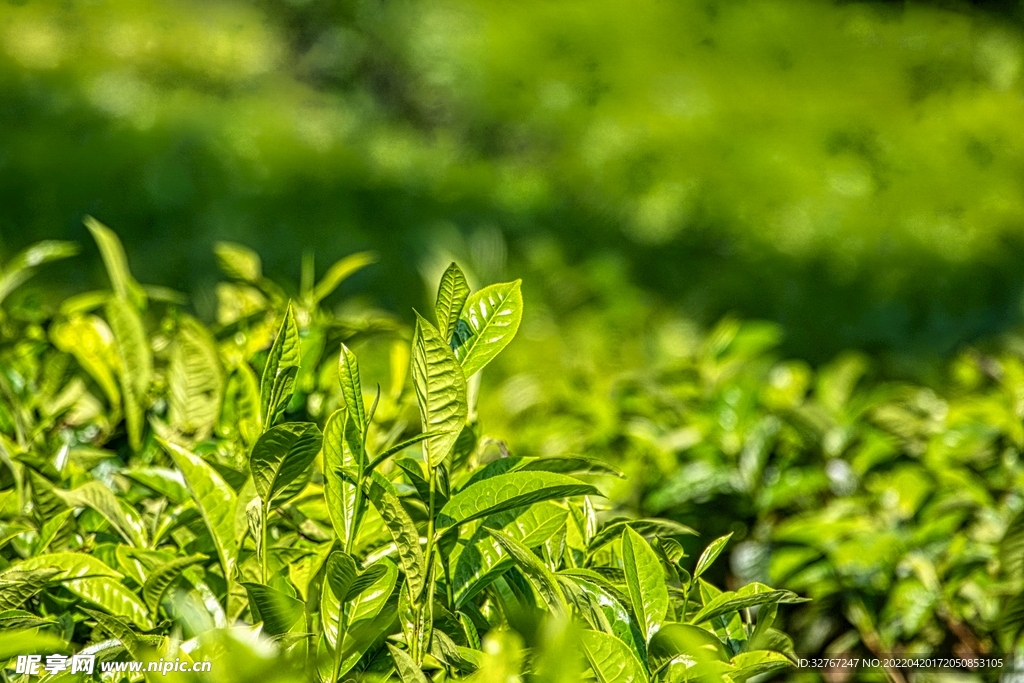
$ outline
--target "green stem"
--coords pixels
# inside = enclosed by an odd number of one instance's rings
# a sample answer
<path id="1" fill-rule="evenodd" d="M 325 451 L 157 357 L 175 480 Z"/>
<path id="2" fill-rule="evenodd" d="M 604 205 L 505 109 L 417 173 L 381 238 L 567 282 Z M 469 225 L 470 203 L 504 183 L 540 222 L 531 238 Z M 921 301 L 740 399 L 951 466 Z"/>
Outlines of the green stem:
<path id="1" fill-rule="evenodd" d="M 268 566 L 267 557 L 268 553 L 267 540 L 267 522 L 269 515 L 269 505 L 265 503 L 264 505 L 261 505 L 261 558 L 261 572 L 262 582 L 265 586 L 268 581 Z"/>
<path id="2" fill-rule="evenodd" d="M 353 511 L 353 516 L 351 528 L 348 536 L 346 539 L 344 550 L 347 554 L 351 554 L 361 524 L 362 508 L 364 503 L 363 498 L 363 488 L 366 471 L 367 454 L 365 444 L 368 431 L 364 430 L 362 437 L 361 452 L 358 467 L 357 483 Z"/>
<path id="3" fill-rule="evenodd" d="M 429 505 L 426 556 L 428 571 L 428 577 L 432 577 L 433 558 L 435 527 L 435 513 L 436 468 L 431 468 L 427 465 L 430 470 L 429 475 Z M 427 596 L 431 596 L 433 592 L 433 585 L 428 585 L 430 592 Z M 432 579 L 428 582 L 432 584 Z"/>
<path id="4" fill-rule="evenodd" d="M 423 612 L 432 605 L 436 575 L 434 569 L 434 558 L 435 514 L 436 468 L 431 468 L 428 463 L 429 475 L 429 503 L 426 556 L 427 566 L 427 580 L 424 590 L 424 594 L 420 596 L 416 609 L 418 625 L 422 625 L 428 629 L 430 625 L 423 617 Z M 417 642 L 417 654 L 416 663 L 421 664 L 423 653 L 419 651 L 419 642 Z"/>
<path id="5" fill-rule="evenodd" d="M 345 630 L 346 630 L 344 604 L 340 602 L 339 609 L 338 628 L 336 638 L 335 654 L 334 661 L 333 672 L 330 683 L 336 683 L 340 675 L 340 671 L 342 659 Z"/>

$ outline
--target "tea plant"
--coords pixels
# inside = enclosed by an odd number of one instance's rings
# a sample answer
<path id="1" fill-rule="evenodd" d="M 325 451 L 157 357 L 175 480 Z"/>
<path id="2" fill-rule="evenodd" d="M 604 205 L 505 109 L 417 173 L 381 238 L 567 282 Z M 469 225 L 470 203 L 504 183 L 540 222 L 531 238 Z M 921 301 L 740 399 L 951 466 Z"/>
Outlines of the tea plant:
<path id="1" fill-rule="evenodd" d="M 646 316 L 625 285 L 615 293 L 583 290 L 575 296 L 600 300 L 602 313 L 592 317 L 561 315 L 559 323 L 517 349 L 496 395 L 502 398 L 481 410 L 514 436 L 513 447 L 531 456 L 557 450 L 588 452 L 626 470 L 634 483 L 609 491 L 621 506 L 734 535 L 727 571 L 715 576 L 740 583 L 761 580 L 813 599 L 786 614 L 786 627 L 802 656 L 871 657 L 884 654 L 977 657 L 1015 652 L 1022 622 L 1021 522 L 1024 437 L 1020 397 L 1024 388 L 1024 358 L 1018 338 L 961 353 L 929 385 L 879 380 L 866 356 L 848 354 L 819 369 L 776 357 L 779 330 L 769 325 L 726 320 L 704 335 L 676 321 Z M 644 329 L 648 346 L 641 350 L 621 342 L 623 329 Z M 908 680 L 906 671 L 861 671 L 862 680 Z M 996 680 L 999 672 L 959 672 L 963 680 Z M 820 681 L 820 673 L 804 671 L 791 676 Z M 588 357 L 580 360 L 575 350 L 586 345 Z"/>
<path id="2" fill-rule="evenodd" d="M 91 220 L 113 289 L 70 298 L 54 315 L 17 308 L 4 318 L 0 365 L 0 644 L 5 680 L 27 680 L 13 669 L 15 655 L 87 652 L 102 660 L 154 659 L 214 662 L 208 680 L 389 680 L 564 681 L 591 677 L 601 681 L 742 681 L 791 667 L 792 642 L 773 626 L 781 604 L 801 602 L 795 593 L 752 582 L 722 591 L 707 576 L 730 537 L 717 538 L 693 561 L 683 550 L 692 528 L 669 520 L 636 517 L 607 505 L 600 490 L 622 474 L 603 461 L 584 456 L 534 457 L 510 453 L 504 442 L 484 436 L 477 412 L 480 372 L 512 341 L 524 307 L 518 280 L 472 291 L 455 263 L 442 277 L 432 321 L 416 313 L 411 334 L 381 314 L 335 315 L 322 302 L 348 275 L 373 260 L 367 254 L 342 259 L 317 285 L 307 264 L 297 298 L 262 277 L 258 256 L 236 245 L 219 245 L 217 258 L 230 281 L 218 286 L 218 324 L 210 329 L 182 311 L 180 295 L 137 283 L 115 234 Z M 71 255 L 68 245 L 49 245 L 4 267 L 0 287 L 9 291 L 45 260 Z M 388 388 L 363 386 L 366 371 L 388 377 Z"/>

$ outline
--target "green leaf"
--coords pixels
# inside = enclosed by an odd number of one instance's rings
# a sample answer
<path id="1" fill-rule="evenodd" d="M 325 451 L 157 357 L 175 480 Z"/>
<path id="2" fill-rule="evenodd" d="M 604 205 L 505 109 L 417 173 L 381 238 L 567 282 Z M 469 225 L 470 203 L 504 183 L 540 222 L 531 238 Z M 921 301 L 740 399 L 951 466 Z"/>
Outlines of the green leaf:
<path id="1" fill-rule="evenodd" d="M 612 541 L 621 537 L 623 527 L 628 526 L 644 536 L 653 536 L 666 537 L 688 535 L 697 535 L 697 532 L 690 527 L 671 520 L 655 518 L 646 518 L 633 520 L 616 520 L 605 524 L 602 528 L 593 538 L 587 549 L 592 553 Z"/>
<path id="2" fill-rule="evenodd" d="M 323 436 L 314 423 L 286 423 L 271 428 L 262 435 L 254 446 L 250 460 L 250 469 L 257 492 L 268 507 L 272 506 L 275 500 L 287 486 L 305 472 L 322 447 Z"/>
<path id="3" fill-rule="evenodd" d="M 452 497 L 440 512 L 438 519 L 439 529 L 465 523 L 483 517 L 537 502 L 579 495 L 601 495 L 594 487 L 579 480 L 565 475 L 543 472 L 521 472 L 517 471 L 495 476 L 468 486 Z"/>
<path id="4" fill-rule="evenodd" d="M 396 496 L 374 479 L 367 484 L 367 495 L 382 518 L 397 547 L 400 563 L 406 575 L 406 581 L 412 595 L 418 598 L 424 587 L 427 567 L 416 526 Z"/>
<path id="5" fill-rule="evenodd" d="M 133 591 L 114 578 L 100 576 L 95 577 L 66 580 L 64 584 L 66 588 L 79 597 L 105 610 L 111 614 L 128 619 L 144 630 L 151 630 L 154 626 L 146 607 Z"/>
<path id="6" fill-rule="evenodd" d="M 54 567 L 44 567 L 35 569 L 7 571 L 0 574 L 0 612 L 18 609 L 27 601 L 47 586 L 54 577 L 61 573 L 61 569 Z"/>
<path id="7" fill-rule="evenodd" d="M 525 471 L 543 471 L 568 474 L 597 474 L 610 475 L 619 478 L 626 477 L 623 472 L 601 459 L 584 456 L 564 456 L 560 457 L 540 458 L 526 458 L 520 468 Z"/>
<path id="8" fill-rule="evenodd" d="M 182 572 L 188 567 L 206 560 L 207 556 L 198 554 L 176 558 L 156 568 L 148 577 L 143 586 L 142 594 L 145 604 L 154 615 L 156 614 L 163 596 L 167 589 Z"/>
<path id="9" fill-rule="evenodd" d="M 435 313 L 437 324 L 437 328 L 446 342 L 450 342 L 461 314 L 470 293 L 470 288 L 463 273 L 457 264 L 453 262 L 448 267 L 442 276 L 439 286 L 435 307 Z"/>
<path id="10" fill-rule="evenodd" d="M 673 662 L 682 661 L 699 665 L 709 662 L 727 662 L 730 655 L 719 638 L 707 630 L 691 625 L 676 623 L 667 623 L 651 638 L 648 650 L 648 654 L 652 669 L 659 669 Z"/>
<path id="11" fill-rule="evenodd" d="M 220 411 L 224 390 L 224 379 L 215 343 L 203 326 L 189 316 L 181 316 L 172 351 L 167 377 L 169 392 L 169 422 L 178 432 L 188 435 L 195 440 L 207 439 L 213 429 Z"/>
<path id="12" fill-rule="evenodd" d="M 600 683 L 639 683 L 648 681 L 642 665 L 627 646 L 617 638 L 603 632 L 587 630 L 580 633 L 580 644 L 587 662 Z"/>
<path id="13" fill-rule="evenodd" d="M 58 536 L 74 512 L 72 509 L 67 509 L 53 515 L 46 517 L 45 521 L 39 531 L 39 537 L 34 552 L 39 553 L 46 551 L 48 547 Z M 58 493 L 55 489 L 54 494 Z"/>
<path id="14" fill-rule="evenodd" d="M 394 660 L 397 672 L 402 683 L 428 683 L 428 680 L 411 656 L 405 652 L 388 643 L 387 645 L 389 652 Z"/>
<path id="15" fill-rule="evenodd" d="M 121 405 L 121 394 L 115 375 L 118 364 L 117 354 L 114 348 L 113 335 L 106 322 L 94 315 L 73 315 L 68 320 L 55 322 L 50 328 L 50 338 L 58 349 L 73 356 L 87 373 L 97 382 L 106 395 L 110 404 L 115 407 Z"/>
<path id="16" fill-rule="evenodd" d="M 774 589 L 759 583 L 751 583 L 734 592 L 724 592 L 708 601 L 691 621 L 695 624 L 707 621 L 726 614 L 757 605 L 780 603 L 791 604 L 807 601 L 789 590 Z"/>
<path id="17" fill-rule="evenodd" d="M 793 663 L 783 654 L 776 652 L 762 650 L 737 654 L 730 663 L 737 669 L 733 672 L 729 672 L 730 680 L 740 683 L 756 676 L 762 676 L 793 667 Z"/>
<path id="18" fill-rule="evenodd" d="M 383 462 L 393 455 L 402 451 L 430 437 L 440 434 L 440 432 L 425 432 L 417 435 L 395 445 L 389 448 L 378 455 L 367 465 L 367 469 L 372 471 Z"/>
<path id="19" fill-rule="evenodd" d="M 714 540 L 702 553 L 697 562 L 693 575 L 694 580 L 700 577 L 710 566 L 720 554 L 731 537 L 732 533 Z"/>
<path id="20" fill-rule="evenodd" d="M 1019 578 L 1024 576 L 1024 510 L 1014 516 L 1009 523 L 998 547 L 1000 563 L 1006 572 L 1012 576 Z"/>
<path id="21" fill-rule="evenodd" d="M 626 525 L 622 535 L 622 546 L 623 564 L 627 588 L 632 606 L 647 643 L 661 626 L 667 612 L 669 600 L 665 573 L 656 554 L 643 537 Z"/>
<path id="22" fill-rule="evenodd" d="M 289 304 L 282 322 L 268 355 L 260 382 L 261 420 L 264 430 L 272 426 L 291 398 L 295 379 L 300 365 L 300 345 L 297 325 L 291 304 Z"/>
<path id="23" fill-rule="evenodd" d="M 39 265 L 77 255 L 79 249 L 78 245 L 72 242 L 47 240 L 35 243 L 12 258 L 0 269 L 0 304 L 14 290 L 34 275 Z"/>
<path id="24" fill-rule="evenodd" d="M 188 491 L 180 471 L 161 467 L 134 467 L 122 470 L 122 473 L 160 495 L 165 497 L 174 504 L 182 504 L 189 499 Z"/>
<path id="25" fill-rule="evenodd" d="M 398 577 L 398 567 L 387 558 L 381 558 L 368 569 L 380 566 L 383 570 L 375 581 L 359 594 L 352 597 L 346 606 L 350 626 L 360 622 L 376 620 L 394 592 Z M 342 605 L 331 590 L 324 590 L 321 595 L 321 620 L 325 634 L 330 645 L 334 647 L 336 643 L 338 618 Z"/>
<path id="26" fill-rule="evenodd" d="M 513 282 L 490 285 L 470 296 L 459 319 L 465 324 L 459 327 L 465 333 L 460 335 L 458 329 L 452 343 L 457 358 L 462 366 L 465 377 L 469 378 L 489 363 L 512 339 L 519 328 L 523 311 L 523 302 L 520 289 L 521 281 L 517 280 Z"/>
<path id="27" fill-rule="evenodd" d="M 141 641 L 137 634 L 124 622 L 118 618 L 98 611 L 82 607 L 81 611 L 87 614 L 95 620 L 99 626 L 113 637 L 117 639 L 133 659 L 140 660 L 143 653 Z"/>
<path id="28" fill-rule="evenodd" d="M 108 301 L 105 311 L 115 340 L 114 346 L 119 360 L 118 371 L 123 398 L 123 406 L 130 444 L 135 451 L 141 450 L 145 408 L 144 402 L 152 376 L 152 357 L 149 340 L 144 329 L 142 321 L 136 309 L 125 299 L 119 296 Z"/>
<path id="29" fill-rule="evenodd" d="M 259 381 L 252 369 L 246 363 L 237 367 L 228 377 L 224 390 L 221 413 L 218 418 L 217 429 L 218 435 L 229 437 L 239 433 L 246 445 L 253 445 L 261 432 L 261 409 L 259 389 Z"/>
<path id="30" fill-rule="evenodd" d="M 497 541 L 488 533 L 487 529 L 499 529 L 528 548 L 538 547 L 566 524 L 567 512 L 551 502 L 543 502 L 538 504 L 514 510 L 507 511 L 485 518 L 457 558 L 453 577 L 456 607 L 460 607 L 506 569 L 512 563 Z"/>
<path id="31" fill-rule="evenodd" d="M 124 538 L 131 545 L 141 548 L 148 545 L 147 535 L 145 525 L 137 512 L 121 500 L 104 484 L 98 481 L 90 481 L 71 491 L 54 490 L 54 493 L 62 498 L 69 507 L 88 507 L 94 509 L 108 521 Z"/>
<path id="32" fill-rule="evenodd" d="M 324 484 L 328 515 L 342 547 L 348 547 L 355 523 L 355 505 L 357 489 L 355 485 L 345 480 L 338 472 L 344 469 L 357 471 L 358 463 L 351 447 L 353 438 L 358 440 L 357 427 L 345 409 L 339 409 L 332 414 L 326 424 L 323 439 L 324 471 Z"/>
<path id="33" fill-rule="evenodd" d="M 327 561 L 326 578 L 332 592 L 342 605 L 371 587 L 385 574 L 386 570 L 383 565 L 373 565 L 363 572 L 359 571 L 353 558 L 344 552 L 333 552 Z"/>
<path id="34" fill-rule="evenodd" d="M 263 631 L 273 637 L 285 634 L 300 620 L 304 612 L 304 606 L 302 602 L 278 590 L 256 583 L 244 582 L 242 583 L 248 594 L 254 620 L 263 623 Z"/>
<path id="35" fill-rule="evenodd" d="M 358 362 L 355 355 L 351 352 L 345 344 L 341 344 L 341 350 L 339 362 L 339 379 L 346 408 L 351 414 L 360 434 L 365 433 L 367 422 L 362 393 Z"/>
<path id="36" fill-rule="evenodd" d="M 359 252 L 340 259 L 332 265 L 322 279 L 314 287 L 312 296 L 314 305 L 318 303 L 328 296 L 346 279 L 359 270 L 377 261 L 376 255 L 371 252 Z"/>
<path id="37" fill-rule="evenodd" d="M 91 216 L 86 216 L 83 222 L 91 233 L 99 249 L 114 291 L 119 298 L 129 301 L 137 307 L 141 306 L 145 300 L 144 292 L 132 276 L 129 269 L 123 246 L 114 232 Z"/>
<path id="38" fill-rule="evenodd" d="M 531 550 L 509 535 L 495 529 L 487 529 L 488 533 L 497 540 L 502 547 L 512 558 L 519 568 L 535 587 L 550 611 L 556 615 L 565 615 L 568 611 L 564 596 L 555 577 L 547 567 Z"/>
<path id="39" fill-rule="evenodd" d="M 45 568 L 52 568 L 56 569 L 60 572 L 52 578 L 56 581 L 60 581 L 84 577 L 108 577 L 120 580 L 123 575 L 92 555 L 76 552 L 59 552 L 37 555 L 23 560 L 14 565 L 10 571 L 14 570 L 24 572 Z"/>
<path id="40" fill-rule="evenodd" d="M 202 459 L 177 445 L 164 442 L 163 445 L 180 471 L 212 537 L 226 577 L 232 576 L 237 558 L 238 548 L 234 532 L 234 521 L 237 504 L 237 498 L 234 492 L 211 466 Z"/>
<path id="41" fill-rule="evenodd" d="M 465 377 L 460 366 L 447 342 L 430 323 L 417 314 L 417 319 L 413 342 L 412 366 L 411 370 L 420 413 L 422 432 L 438 432 L 438 435 L 425 440 L 426 461 L 430 467 L 437 467 L 448 457 L 466 420 L 468 409 Z"/>
<path id="42" fill-rule="evenodd" d="M 257 283 L 262 277 L 261 259 L 257 253 L 242 245 L 229 242 L 216 242 L 213 248 L 220 269 L 230 278 L 253 284 Z"/>

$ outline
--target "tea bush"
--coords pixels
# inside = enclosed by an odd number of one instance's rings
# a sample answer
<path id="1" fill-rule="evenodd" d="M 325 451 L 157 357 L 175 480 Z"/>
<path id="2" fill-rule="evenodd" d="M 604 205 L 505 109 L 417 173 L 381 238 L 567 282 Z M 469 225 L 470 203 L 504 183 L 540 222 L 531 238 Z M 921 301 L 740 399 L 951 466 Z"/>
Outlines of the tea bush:
<path id="1" fill-rule="evenodd" d="M 573 298 L 597 303 L 570 316 L 561 311 L 546 318 L 510 352 L 502 380 L 481 411 L 512 436 L 512 449 L 533 456 L 567 452 L 589 453 L 625 469 L 632 485 L 614 488 L 612 497 L 638 514 L 665 516 L 717 535 L 734 532 L 728 572 L 716 575 L 727 583 L 767 582 L 813 599 L 786 613 L 786 630 L 794 636 L 796 650 L 804 656 L 955 655 L 967 658 L 1015 651 L 1022 624 L 1022 564 L 1024 344 L 1015 336 L 963 351 L 925 383 L 886 380 L 868 356 L 849 353 L 818 369 L 777 356 L 780 331 L 775 325 L 725 319 L 705 335 L 646 304 L 642 296 L 605 269 L 599 277 L 575 277 L 552 262 L 549 286 L 576 292 Z M 862 672 L 863 680 L 907 680 L 905 671 Z M 998 673 L 961 671 L 958 680 L 978 680 Z"/>
<path id="2" fill-rule="evenodd" d="M 86 222 L 103 256 L 112 289 L 73 296 L 51 313 L 26 301 L 7 308 L 3 299 L 46 263 L 74 255 L 71 243 L 42 242 L 6 264 L 0 274 L 0 559 L 0 656 L 5 680 L 28 681 L 18 655 L 91 654 L 102 664 L 128 660 L 211 661 L 210 674 L 171 672 L 171 680 L 400 680 L 405 683 L 466 678 L 478 681 L 743 681 L 790 668 L 795 654 L 791 639 L 773 626 L 783 605 L 803 602 L 796 593 L 751 581 L 721 589 L 710 580 L 729 535 L 687 555 L 694 529 L 674 520 L 637 516 L 601 496 L 623 475 L 608 462 L 586 455 L 532 456 L 484 433 L 478 413 L 480 373 L 516 336 L 524 306 L 518 280 L 472 291 L 455 263 L 442 277 L 432 321 L 417 314 L 411 328 L 380 312 L 346 304 L 332 311 L 323 302 L 344 279 L 374 260 L 357 253 L 334 264 L 318 282 L 307 263 L 295 298 L 263 276 L 259 256 L 235 244 L 218 244 L 217 259 L 228 280 L 217 286 L 217 322 L 209 327 L 187 314 L 181 294 L 137 282 L 115 233 L 92 219 Z M 122 670 L 102 675 L 111 681 L 151 677 Z M 84 678 L 56 666 L 47 679 Z"/>

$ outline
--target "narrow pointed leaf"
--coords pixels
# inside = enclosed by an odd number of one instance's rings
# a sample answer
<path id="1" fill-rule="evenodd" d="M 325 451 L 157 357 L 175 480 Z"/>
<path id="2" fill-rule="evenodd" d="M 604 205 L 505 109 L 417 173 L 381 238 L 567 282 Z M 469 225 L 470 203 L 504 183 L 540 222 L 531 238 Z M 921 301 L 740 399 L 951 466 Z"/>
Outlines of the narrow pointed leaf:
<path id="1" fill-rule="evenodd" d="M 272 426 L 291 398 L 295 379 L 300 365 L 300 345 L 297 324 L 290 304 L 267 357 L 260 383 L 261 419 L 264 430 Z"/>
<path id="2" fill-rule="evenodd" d="M 537 590 L 550 611 L 556 615 L 563 615 L 567 613 L 567 606 L 557 580 L 544 563 L 531 550 L 509 535 L 501 531 L 488 529 L 488 533 L 495 538 Z"/>
<path id="3" fill-rule="evenodd" d="M 665 573 L 656 554 L 643 537 L 626 525 L 622 535 L 622 546 L 623 564 L 627 588 L 634 611 L 646 641 L 650 640 L 660 627 L 667 611 L 669 600 Z"/>
<path id="4" fill-rule="evenodd" d="M 119 360 L 118 371 L 122 392 L 123 406 L 130 444 L 134 450 L 140 450 L 142 442 L 142 431 L 144 426 L 145 398 L 152 376 L 152 356 L 148 339 L 141 319 L 134 307 L 125 298 L 115 297 L 109 301 L 105 309 L 108 321 L 114 336 L 114 346 Z"/>
<path id="5" fill-rule="evenodd" d="M 466 420 L 468 409 L 465 378 L 462 369 L 447 342 L 429 322 L 418 315 L 413 341 L 412 376 L 420 412 L 422 432 L 438 432 L 438 435 L 425 440 L 426 460 L 430 467 L 437 467 L 448 457 Z"/>
<path id="6" fill-rule="evenodd" d="M 340 475 L 339 470 L 348 470 L 357 471 L 358 464 L 351 447 L 351 442 L 357 428 L 346 410 L 341 409 L 334 412 L 328 420 L 323 434 L 324 478 L 325 496 L 328 514 L 336 534 L 342 547 L 347 547 L 354 528 L 355 504 L 357 490 L 354 484 L 346 480 Z"/>
<path id="7" fill-rule="evenodd" d="M 132 276 L 130 272 L 122 243 L 113 231 L 91 216 L 86 216 L 83 222 L 92 235 L 98 247 L 114 291 L 118 297 L 130 301 L 133 305 L 138 306 L 144 302 L 144 293 L 139 285 Z"/>
<path id="8" fill-rule="evenodd" d="M 179 446 L 164 442 L 165 448 L 180 471 L 211 535 L 226 576 L 231 576 L 237 559 L 238 548 L 234 530 L 234 525 L 237 503 L 236 495 L 214 468 L 197 456 Z"/>
<path id="9" fill-rule="evenodd" d="M 461 314 L 470 293 L 470 288 L 463 273 L 457 264 L 453 262 L 448 267 L 442 276 L 439 286 L 435 308 L 435 313 L 438 329 L 445 341 L 450 342 Z"/>
<path id="10" fill-rule="evenodd" d="M 469 378 L 489 363 L 512 340 L 518 329 L 522 318 L 523 302 L 520 289 L 521 280 L 488 286 L 469 297 L 462 312 L 458 328 L 452 341 L 456 356 L 462 366 L 465 376 Z"/>
<path id="11" fill-rule="evenodd" d="M 321 280 L 314 287 L 312 297 L 314 303 L 318 303 L 330 294 L 346 279 L 363 268 L 377 261 L 377 256 L 371 252 L 359 252 L 343 258 L 333 264 Z"/>
<path id="12" fill-rule="evenodd" d="M 360 434 L 365 431 L 367 424 L 367 418 L 364 405 L 357 357 L 342 343 L 339 364 L 339 379 L 346 407 L 353 418 Z"/>
<path id="13" fill-rule="evenodd" d="M 719 594 L 706 603 L 702 609 L 691 620 L 693 624 L 698 624 L 732 612 L 757 605 L 782 603 L 789 604 L 807 601 L 789 590 L 775 589 L 760 583 L 751 583 L 734 592 L 730 591 Z"/>
<path id="14" fill-rule="evenodd" d="M 731 533 L 713 541 L 702 553 L 698 560 L 692 578 L 696 579 L 702 575 L 711 565 L 724 549 L 732 534 Z"/>
<path id="15" fill-rule="evenodd" d="M 0 270 L 0 304 L 13 291 L 31 277 L 35 273 L 39 266 L 49 262 L 67 258 L 78 253 L 79 249 L 76 243 L 63 241 L 46 240 L 35 243 L 12 258 Z"/>

